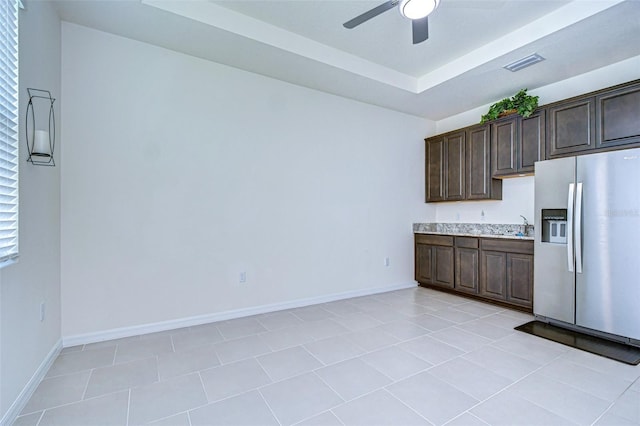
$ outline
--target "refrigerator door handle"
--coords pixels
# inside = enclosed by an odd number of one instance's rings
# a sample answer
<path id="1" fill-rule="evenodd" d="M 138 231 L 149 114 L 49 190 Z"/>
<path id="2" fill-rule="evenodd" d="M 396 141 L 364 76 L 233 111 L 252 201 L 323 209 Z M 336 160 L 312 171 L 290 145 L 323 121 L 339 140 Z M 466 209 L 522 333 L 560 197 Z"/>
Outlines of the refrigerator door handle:
<path id="1" fill-rule="evenodd" d="M 574 252 L 573 231 L 574 227 L 573 221 L 574 205 L 575 183 L 569 184 L 568 196 L 567 219 L 567 263 L 569 272 L 574 272 Z"/>
<path id="2" fill-rule="evenodd" d="M 582 182 L 576 184 L 576 194 L 575 217 L 575 246 L 576 268 L 576 273 L 582 273 L 582 231 L 582 206 L 583 184 Z"/>

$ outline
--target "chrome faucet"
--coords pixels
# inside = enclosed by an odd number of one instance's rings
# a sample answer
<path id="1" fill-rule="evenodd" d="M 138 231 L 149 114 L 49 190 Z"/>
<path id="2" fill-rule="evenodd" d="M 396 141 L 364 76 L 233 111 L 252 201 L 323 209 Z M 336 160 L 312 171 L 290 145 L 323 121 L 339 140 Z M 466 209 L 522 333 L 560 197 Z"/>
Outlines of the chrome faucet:
<path id="1" fill-rule="evenodd" d="M 524 223 L 523 224 L 524 231 L 523 232 L 524 236 L 532 236 L 533 232 L 533 226 L 529 224 L 528 220 L 522 215 L 519 216 L 522 217 Z"/>

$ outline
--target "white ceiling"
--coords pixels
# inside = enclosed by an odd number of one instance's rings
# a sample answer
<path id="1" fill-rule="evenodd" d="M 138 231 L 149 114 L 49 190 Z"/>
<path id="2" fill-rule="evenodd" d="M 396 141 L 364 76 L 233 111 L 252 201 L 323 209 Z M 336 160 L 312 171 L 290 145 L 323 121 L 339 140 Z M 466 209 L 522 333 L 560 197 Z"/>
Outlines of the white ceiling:
<path id="1" fill-rule="evenodd" d="M 640 0 L 441 0 L 440 6 L 429 18 L 430 39 L 418 45 L 411 44 L 411 23 L 393 9 L 351 30 L 345 29 L 342 23 L 383 2 L 379 0 L 94 0 L 54 0 L 62 19 L 326 92 L 434 120 L 438 120 L 510 96 L 525 86 L 531 90 L 629 58 L 640 55 Z M 535 52 L 547 60 L 516 73 L 502 69 L 503 65 Z"/>

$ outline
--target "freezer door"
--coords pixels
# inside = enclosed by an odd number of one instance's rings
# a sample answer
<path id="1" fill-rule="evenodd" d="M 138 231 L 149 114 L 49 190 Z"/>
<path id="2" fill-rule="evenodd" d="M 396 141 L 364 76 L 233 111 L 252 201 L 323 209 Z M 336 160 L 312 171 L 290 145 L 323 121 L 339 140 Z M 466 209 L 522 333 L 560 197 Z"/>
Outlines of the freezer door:
<path id="1" fill-rule="evenodd" d="M 582 182 L 582 229 L 575 230 L 582 236 L 582 273 L 576 274 L 576 323 L 583 327 L 640 340 L 640 148 L 577 157 L 577 182 Z"/>
<path id="2" fill-rule="evenodd" d="M 533 308 L 535 314 L 572 324 L 575 324 L 575 286 L 573 242 L 570 238 L 571 232 L 568 232 L 567 238 L 564 243 L 542 242 L 543 223 L 542 210 L 566 209 L 570 214 L 574 206 L 568 204 L 574 193 L 569 194 L 570 186 L 574 189 L 576 160 L 574 157 L 539 162 L 535 162 L 535 220 L 534 303 Z M 566 227 L 572 231 L 571 218 L 568 214 Z"/>

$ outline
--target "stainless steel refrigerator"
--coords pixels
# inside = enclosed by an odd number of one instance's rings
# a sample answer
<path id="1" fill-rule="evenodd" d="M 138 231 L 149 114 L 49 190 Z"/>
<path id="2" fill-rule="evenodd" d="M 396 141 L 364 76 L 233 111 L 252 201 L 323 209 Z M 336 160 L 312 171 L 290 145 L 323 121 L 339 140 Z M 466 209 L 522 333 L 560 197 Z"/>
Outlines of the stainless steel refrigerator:
<path id="1" fill-rule="evenodd" d="M 640 148 L 543 161 L 535 163 L 535 246 L 534 279 L 534 314 L 541 319 L 571 328 L 579 327 L 594 334 L 605 333 L 612 338 L 640 346 Z"/>

